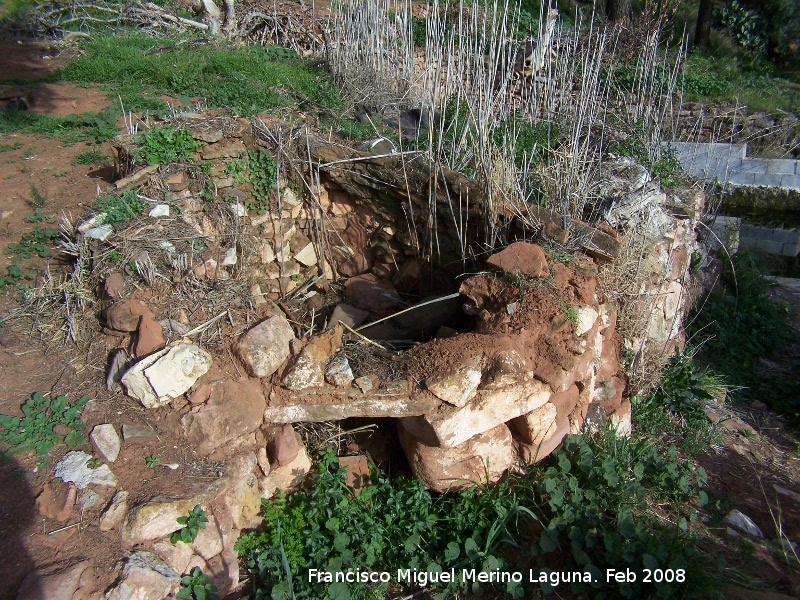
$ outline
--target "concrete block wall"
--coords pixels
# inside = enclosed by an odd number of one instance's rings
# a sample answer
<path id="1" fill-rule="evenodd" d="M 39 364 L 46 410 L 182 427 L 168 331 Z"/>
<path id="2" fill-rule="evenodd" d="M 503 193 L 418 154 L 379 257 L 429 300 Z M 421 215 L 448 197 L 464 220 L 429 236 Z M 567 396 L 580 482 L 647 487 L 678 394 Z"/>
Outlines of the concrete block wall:
<path id="1" fill-rule="evenodd" d="M 740 243 L 740 232 L 742 224 L 742 219 L 738 217 L 721 216 L 717 216 L 711 225 L 710 228 L 714 235 L 708 236 L 708 244 L 709 249 L 715 252 L 724 244 L 728 252 L 732 254 L 737 253 Z"/>
<path id="2" fill-rule="evenodd" d="M 796 229 L 778 229 L 742 223 L 742 219 L 738 217 L 717 216 L 710 227 L 715 236 L 709 236 L 708 245 L 713 252 L 721 248 L 718 239 L 723 242 L 730 253 L 735 253 L 740 249 L 755 250 L 766 253 L 790 257 L 800 255 L 800 231 Z"/>
<path id="3" fill-rule="evenodd" d="M 800 190 L 800 160 L 752 158 L 747 158 L 747 144 L 673 142 L 669 145 L 675 150 L 682 165 L 688 173 L 702 179 L 739 186 L 762 187 L 776 187 L 787 189 Z"/>
<path id="4" fill-rule="evenodd" d="M 800 255 L 800 232 L 796 229 L 774 229 L 746 224 L 742 224 L 739 232 L 740 248 L 757 250 L 762 252 L 790 257 Z"/>
<path id="5" fill-rule="evenodd" d="M 794 152 L 795 157 L 800 157 L 796 151 L 800 137 L 800 119 L 792 113 L 769 113 L 761 111 L 751 111 L 745 106 L 729 106 L 705 105 L 695 102 L 685 103 L 676 115 L 677 119 L 676 138 L 708 142 L 715 140 L 728 140 L 734 142 L 750 141 L 750 149 L 769 150 L 781 149 L 788 154 Z"/>

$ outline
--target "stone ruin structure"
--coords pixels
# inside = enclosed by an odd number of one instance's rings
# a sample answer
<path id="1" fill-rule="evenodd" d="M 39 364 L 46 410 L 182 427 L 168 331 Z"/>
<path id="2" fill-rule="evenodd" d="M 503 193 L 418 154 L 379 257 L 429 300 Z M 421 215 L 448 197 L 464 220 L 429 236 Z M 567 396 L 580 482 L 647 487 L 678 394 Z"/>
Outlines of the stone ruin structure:
<path id="1" fill-rule="evenodd" d="M 120 142 L 118 191 L 137 186 L 181 209 L 174 221 L 209 243 L 178 261 L 178 240 L 159 244 L 165 261 L 183 265 L 182 278 L 204 282 L 246 278 L 258 320 L 239 327 L 222 353 L 192 341 L 194 323 L 180 313 L 173 319 L 144 294 L 127 292 L 121 276 L 110 268 L 102 273 L 107 304 L 102 316 L 109 331 L 127 332 L 134 360 L 119 350 L 112 361 L 107 385 L 119 386 L 148 411 L 167 411 L 166 419 L 199 455 L 225 459 L 224 476 L 177 499 L 154 497 L 134 503 L 120 490 L 100 519 L 102 529 L 119 529 L 123 546 L 133 551 L 110 598 L 126 598 L 126 579 L 147 574 L 165 595 L 178 588 L 174 575 L 200 565 L 225 593 L 239 583 L 238 561 L 232 546 L 242 530 L 259 525 L 260 501 L 299 484 L 312 464 L 292 424 L 356 418 L 392 418 L 413 474 L 434 490 L 444 491 L 499 478 L 519 461 L 538 461 L 552 452 L 567 435 L 610 422 L 622 436 L 631 433 L 631 408 L 621 356 L 626 344 L 633 356 L 649 345 L 679 347 L 690 259 L 695 249 L 694 229 L 704 197 L 694 190 L 665 194 L 642 168 L 624 160 L 607 174 L 604 193 L 613 200 L 600 223 L 572 222 L 567 230 L 562 219 L 538 207 L 527 207 L 526 220 L 500 210 L 488 215 L 481 185 L 465 176 L 406 156 L 382 155 L 351 149 L 312 135 L 285 129 L 306 158 L 298 170 L 312 185 L 296 180 L 287 166 L 269 211 L 261 213 L 246 206 L 255 193 L 252 182 L 237 181 L 228 164 L 274 142 L 265 122 L 190 114 L 181 117 L 196 139 L 205 141 L 196 158 L 211 164 L 204 174 L 191 163 L 133 167 L 129 145 Z M 637 339 L 624 341 L 618 326 L 620 306 L 604 297 L 597 280 L 622 259 L 630 231 L 641 238 L 635 294 L 646 299 L 646 322 Z M 172 545 L 165 539 L 175 528 L 175 519 L 197 503 L 205 506 L 211 522 L 193 545 Z M 79 226 L 80 234 L 95 245 L 108 244 L 116 233 L 92 220 Z M 501 249 L 485 252 L 480 245 L 490 220 Z M 215 211 L 242 234 L 232 242 L 210 216 Z M 312 313 L 313 331 L 297 325 L 294 309 Z M 355 366 L 348 346 L 356 345 L 373 359 Z M 226 377 L 217 365 L 232 361 L 240 377 Z M 391 340 L 411 340 L 400 353 L 391 349 Z M 157 205 L 148 220 L 168 211 Z M 325 304 L 334 288 L 336 304 Z"/>

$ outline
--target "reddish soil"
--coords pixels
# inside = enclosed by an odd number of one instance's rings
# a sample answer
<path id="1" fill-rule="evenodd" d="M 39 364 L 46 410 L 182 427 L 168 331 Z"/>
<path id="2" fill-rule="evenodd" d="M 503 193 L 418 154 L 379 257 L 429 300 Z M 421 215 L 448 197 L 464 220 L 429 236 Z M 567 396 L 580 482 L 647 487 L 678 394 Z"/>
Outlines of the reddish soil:
<path id="1" fill-rule="evenodd" d="M 100 335 L 99 326 L 79 345 L 55 345 L 47 332 L 32 331 L 17 321 L 0 325 L 0 414 L 21 414 L 19 408 L 34 391 L 68 396 L 71 401 L 85 394 L 93 399 L 82 413 L 87 434 L 95 424 L 110 422 L 151 426 L 157 434 L 138 443 L 127 443 L 111 468 L 119 481 L 119 489 L 129 490 L 132 503 L 158 492 L 167 495 L 179 493 L 220 476 L 220 465 L 194 456 L 191 449 L 163 431 L 172 431 L 176 423 L 166 423 L 169 410 L 147 412 L 119 392 L 115 395 L 106 393 L 103 382 L 107 357 L 111 351 L 126 339 Z M 62 446 L 54 448 L 46 465 L 36 469 L 33 453 L 18 456 L 0 468 L 0 557 L 0 598 L 11 598 L 23 577 L 36 568 L 48 573 L 54 567 L 90 558 L 94 561 L 97 591 L 109 588 L 116 576 L 114 564 L 124 556 L 117 531 L 101 532 L 96 521 L 115 490 L 94 488 L 103 495 L 103 502 L 82 512 L 77 505 L 64 523 L 44 518 L 33 505 L 44 484 L 51 479 L 53 463 L 68 450 Z M 112 152 L 108 143 L 95 148 L 108 158 L 92 165 L 72 164 L 77 154 L 96 147 L 86 143 L 64 146 L 61 139 L 18 133 L 0 137 L 0 145 L 11 148 L 0 151 L 0 249 L 19 241 L 21 235 L 35 226 L 26 215 L 34 215 L 34 207 L 57 222 L 42 221 L 38 227 L 56 227 L 61 214 L 76 217 L 112 183 Z M 65 82 L 0 85 L 0 97 L 26 96 L 32 112 L 56 116 L 102 111 L 110 104 L 105 92 L 95 88 L 84 88 Z M 51 49 L 45 45 L 0 41 L 0 70 L 5 78 L 36 79 L 48 76 L 65 63 L 68 57 L 49 58 Z M 42 269 L 47 263 L 56 274 L 64 266 L 57 258 L 25 260 L 28 268 Z M 12 294 L 0 296 L 0 315 L 18 306 Z M 153 470 L 146 467 L 145 456 L 157 455 L 161 462 Z M 5 252 L 0 257 L 0 270 L 10 265 Z M 63 527 L 83 522 L 59 533 L 45 536 Z M 179 464 L 176 470 L 167 469 L 166 464 Z M 82 449 L 93 452 L 91 445 Z"/>

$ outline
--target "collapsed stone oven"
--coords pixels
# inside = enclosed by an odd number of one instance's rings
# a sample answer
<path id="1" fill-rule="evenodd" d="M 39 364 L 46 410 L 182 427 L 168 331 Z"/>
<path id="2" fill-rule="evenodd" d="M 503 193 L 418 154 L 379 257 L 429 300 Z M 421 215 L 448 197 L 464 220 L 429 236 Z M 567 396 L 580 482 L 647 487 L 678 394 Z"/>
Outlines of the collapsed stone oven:
<path id="1" fill-rule="evenodd" d="M 609 417 L 622 433 L 630 432 L 630 403 L 624 400 L 626 376 L 620 365 L 622 341 L 616 329 L 617 308 L 598 297 L 598 267 L 616 260 L 622 241 L 607 223 L 597 227 L 574 221 L 569 232 L 561 228 L 555 216 L 537 207 L 526 207 L 527 219 L 514 219 L 513 210 L 488 214 L 480 183 L 412 157 L 360 152 L 310 136 L 304 138 L 311 166 L 304 200 L 285 179 L 275 208 L 260 214 L 243 210 L 252 185 L 237 185 L 228 164 L 271 142 L 265 123 L 188 115 L 184 121 L 196 138 L 207 142 L 198 157 L 213 163 L 208 171 L 217 195 L 253 228 L 245 248 L 227 248 L 221 265 L 210 256 L 193 271 L 200 278 L 226 277 L 238 260 L 252 264 L 254 298 L 264 319 L 243 333 L 232 347 L 249 375 L 246 381 L 199 380 L 190 393 L 192 408 L 182 419 L 184 433 L 204 453 L 242 441 L 243 430 L 252 433 L 264 425 L 365 417 L 398 418 L 399 436 L 415 474 L 431 487 L 440 491 L 484 478 L 486 462 L 495 480 L 518 458 L 537 461 L 552 452 L 568 432 L 579 432 L 590 415 Z M 639 210 L 660 211 L 662 236 L 649 249 L 657 266 L 640 294 L 657 296 L 645 337 L 664 345 L 680 338 L 680 318 L 684 297 L 682 284 L 691 254 L 698 195 L 669 199 L 684 209 L 670 214 L 659 208 L 668 198 L 629 164 L 626 172 L 611 177 L 622 200 L 607 220 L 619 225 Z M 193 376 L 169 390 L 152 383 L 162 364 L 191 364 L 192 374 L 207 372 L 212 358 L 205 351 L 177 347 L 146 356 L 121 378 L 127 392 L 147 406 L 160 406 L 192 387 Z M 342 347 L 343 339 L 366 339 L 388 354 L 379 341 L 410 338 L 430 341 L 388 359 L 403 361 L 406 377 L 390 379 L 367 373 L 355 378 Z M 320 285 L 304 286 L 307 304 L 323 310 L 318 294 L 337 276 L 344 279 L 344 302 L 321 314 L 328 328 L 301 340 L 277 302 L 308 280 Z M 205 235 L 211 229 L 185 165 L 140 170 L 149 178 L 158 177 L 184 206 L 183 219 Z M 577 249 L 559 261 L 535 244 L 518 240 L 484 262 L 477 259 L 481 230 L 489 227 L 502 239 L 554 239 Z M 467 269 L 490 271 L 462 281 L 458 293 L 441 298 L 451 280 Z M 475 320 L 466 332 L 448 327 L 462 310 Z M 647 208 L 641 189 L 659 192 L 658 205 Z M 401 296 L 424 297 L 423 309 L 408 308 Z M 137 181 L 136 173 L 122 180 L 123 187 Z"/>
<path id="2" fill-rule="evenodd" d="M 246 208 L 254 193 L 252 183 L 237 182 L 227 165 L 275 142 L 268 129 L 286 125 L 186 114 L 182 122 L 205 144 L 196 157 L 211 164 L 205 175 L 189 164 L 150 166 L 133 171 L 129 144 L 119 143 L 119 191 L 140 185 L 182 209 L 177 221 L 210 242 L 204 250 L 175 260 L 176 246 L 160 245 L 167 258 L 186 267 L 185 276 L 202 282 L 247 278 L 258 321 L 239 328 L 224 357 L 192 343 L 189 324 L 164 348 L 164 327 L 181 329 L 173 319 L 159 323 L 147 304 L 117 292 L 118 273 L 105 273 L 105 293 L 114 301 L 103 311 L 109 329 L 131 332 L 135 363 L 117 353 L 107 380 L 150 409 L 171 410 L 173 421 L 198 454 L 224 457 L 231 466 L 224 482 L 183 502 L 205 501 L 222 533 L 219 552 L 207 551 L 201 559 L 221 563 L 222 588 L 239 580 L 232 545 L 241 530 L 256 525 L 260 500 L 299 483 L 311 464 L 291 424 L 356 418 L 395 418 L 398 436 L 414 475 L 437 492 L 498 478 L 518 461 L 537 461 L 551 453 L 567 435 L 611 422 L 622 436 L 631 433 L 631 407 L 626 395 L 627 377 L 620 363 L 624 341 L 617 328 L 618 306 L 604 298 L 597 284 L 601 269 L 611 267 L 625 249 L 621 235 L 609 225 L 636 227 L 643 240 L 639 262 L 647 272 L 636 293 L 647 298 L 648 325 L 633 354 L 653 340 L 665 347 L 679 345 L 689 259 L 694 249 L 694 226 L 704 198 L 695 192 L 667 196 L 629 163 L 621 165 L 637 176 L 608 175 L 617 196 L 602 225 L 573 221 L 567 231 L 562 220 L 538 207 L 526 207 L 525 220 L 504 209 L 489 212 L 479 182 L 408 156 L 375 156 L 290 129 L 284 138 L 298 140 L 306 161 L 284 168 L 271 210 L 261 213 Z M 123 512 L 119 520 L 126 547 L 150 547 L 169 563 L 176 557 L 155 548 L 185 507 L 153 500 Z M 114 233 L 90 221 L 79 228 L 85 237 L 101 243 Z M 241 234 L 232 241 L 208 215 L 220 211 Z M 373 362 L 355 366 L 346 349 L 355 345 L 372 354 Z M 234 357 L 240 377 L 225 377 L 215 364 Z M 298 327 L 293 310 L 311 314 L 311 327 Z M 491 240 L 507 246 L 500 251 L 484 251 Z M 391 340 L 406 340 L 402 353 L 391 348 Z M 213 190 L 215 198 L 202 200 L 203 190 Z M 166 210 L 153 207 L 153 219 Z"/>

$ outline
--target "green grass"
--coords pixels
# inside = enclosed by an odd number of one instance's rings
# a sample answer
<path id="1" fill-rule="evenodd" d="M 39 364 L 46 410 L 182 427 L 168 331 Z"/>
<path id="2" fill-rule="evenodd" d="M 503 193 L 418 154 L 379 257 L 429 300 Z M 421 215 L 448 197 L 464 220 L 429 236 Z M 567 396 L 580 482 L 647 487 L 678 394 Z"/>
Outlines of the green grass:
<path id="1" fill-rule="evenodd" d="M 20 131 L 26 132 L 47 137 L 59 137 L 67 144 L 73 144 L 79 142 L 89 142 L 98 144 L 117 135 L 116 112 L 110 108 L 100 113 L 85 113 L 63 117 L 57 117 L 26 111 L 20 111 L 7 113 L 0 110 L 0 136 Z"/>
<path id="2" fill-rule="evenodd" d="M 703 408 L 726 394 L 726 388 L 722 382 L 722 378 L 706 368 L 698 367 L 691 352 L 670 357 L 662 373 L 662 379 L 657 388 L 647 395 L 639 395 L 632 398 L 632 419 L 634 434 L 638 439 L 649 440 L 664 450 L 673 445 L 688 456 L 697 456 L 707 452 L 709 448 L 722 442 L 722 435 L 719 426 L 709 421 Z"/>
<path id="3" fill-rule="evenodd" d="M 774 68 L 764 60 L 744 65 L 740 55 L 730 49 L 717 52 L 705 53 L 698 51 L 692 52 L 686 59 L 683 70 L 679 76 L 677 91 L 684 90 L 684 100 L 745 106 L 752 111 L 780 112 L 800 112 L 800 84 L 773 74 Z M 603 79 L 610 79 L 623 90 L 631 90 L 636 80 L 637 66 L 617 64 L 602 71 Z M 666 85 L 667 76 L 663 68 L 658 67 L 655 77 Z"/>
<path id="4" fill-rule="evenodd" d="M 17 150 L 21 149 L 23 146 L 22 142 L 16 141 L 15 143 L 9 144 L 0 143 L 0 152 L 5 152 Z"/>
<path id="5" fill-rule="evenodd" d="M 363 123 L 357 120 L 353 120 L 340 117 L 323 116 L 320 120 L 320 130 L 326 132 L 330 132 L 352 141 L 361 141 L 373 138 L 377 135 L 374 127 L 368 123 Z M 389 138 L 396 141 L 397 132 L 384 127 L 381 122 L 376 122 L 375 125 L 378 130 L 378 134 Z"/>
<path id="6" fill-rule="evenodd" d="M 744 70 L 736 57 L 723 54 L 713 55 L 697 52 L 690 55 L 686 62 L 684 87 L 686 99 L 707 102 L 714 102 L 745 105 L 751 110 L 761 110 L 769 112 L 781 111 L 796 112 L 800 111 L 800 85 L 789 80 L 771 75 L 769 66 L 761 62 Z"/>
<path id="7" fill-rule="evenodd" d="M 312 63 L 285 49 L 272 49 L 259 46 L 222 46 L 186 43 L 179 45 L 172 39 L 131 35 L 126 37 L 104 36 L 95 37 L 84 45 L 85 56 L 70 64 L 61 75 L 64 79 L 78 83 L 94 83 L 106 85 L 116 95 L 120 89 L 126 110 L 152 109 L 155 104 L 144 104 L 145 97 L 161 94 L 204 98 L 210 107 L 227 107 L 233 114 L 249 115 L 273 108 L 303 104 L 302 97 L 333 110 L 343 108 L 343 101 L 323 72 Z"/>
<path id="8" fill-rule="evenodd" d="M 27 280 L 33 280 L 36 276 L 36 270 L 27 267 L 25 261 L 35 257 L 46 258 L 52 256 L 52 250 L 60 236 L 59 231 L 49 226 L 44 228 L 35 225 L 31 231 L 22 234 L 18 242 L 9 244 L 5 250 L 6 255 L 10 257 L 10 265 L 0 270 L 0 292 L 6 292 L 13 287 L 17 287 Z M 42 215 L 41 208 L 37 207 L 33 215 L 25 215 L 33 222 L 51 221 Z"/>
<path id="9" fill-rule="evenodd" d="M 94 149 L 87 150 L 80 153 L 73 159 L 72 164 L 75 165 L 81 164 L 86 165 L 92 164 L 104 161 L 108 157 L 101 152 L 93 148 Z"/>

